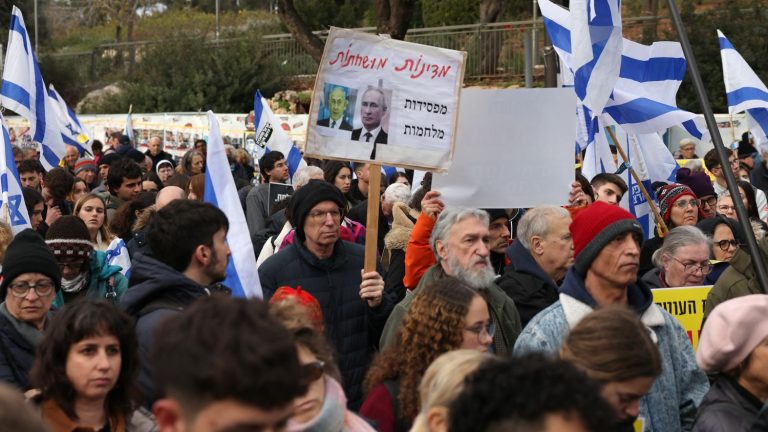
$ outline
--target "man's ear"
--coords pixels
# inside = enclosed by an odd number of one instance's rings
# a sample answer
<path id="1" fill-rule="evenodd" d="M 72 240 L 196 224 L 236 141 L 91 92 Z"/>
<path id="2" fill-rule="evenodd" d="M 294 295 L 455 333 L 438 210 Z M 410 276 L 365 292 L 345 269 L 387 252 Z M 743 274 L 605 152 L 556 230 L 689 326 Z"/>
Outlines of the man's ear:
<path id="1" fill-rule="evenodd" d="M 529 242 L 530 250 L 531 253 L 538 255 L 542 255 L 544 251 L 543 242 L 543 238 L 539 236 L 532 236 Z"/>
<path id="2" fill-rule="evenodd" d="M 184 430 L 183 427 L 183 420 L 181 408 L 177 402 L 173 399 L 160 399 L 154 403 L 152 410 L 159 432 L 175 432 Z"/>
<path id="3" fill-rule="evenodd" d="M 201 244 L 195 248 L 193 256 L 196 261 L 205 266 L 209 263 L 210 258 L 211 254 L 211 249 L 206 246 Z"/>
<path id="4" fill-rule="evenodd" d="M 437 240 L 435 243 L 435 249 L 438 255 L 441 259 L 442 260 L 447 260 L 448 255 L 446 246 L 444 244 L 442 240 Z"/>

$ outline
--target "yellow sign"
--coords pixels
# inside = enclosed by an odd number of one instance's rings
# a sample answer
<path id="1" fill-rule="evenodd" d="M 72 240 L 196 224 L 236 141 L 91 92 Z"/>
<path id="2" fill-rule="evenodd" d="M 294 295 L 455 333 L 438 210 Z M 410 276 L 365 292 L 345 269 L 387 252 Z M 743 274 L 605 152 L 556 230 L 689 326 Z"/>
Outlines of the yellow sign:
<path id="1" fill-rule="evenodd" d="M 686 331 L 695 351 L 697 349 L 704 313 L 704 307 L 707 297 L 712 286 L 701 286 L 697 287 L 661 288 L 652 290 L 653 294 L 654 303 L 663 308 L 677 319 Z"/>

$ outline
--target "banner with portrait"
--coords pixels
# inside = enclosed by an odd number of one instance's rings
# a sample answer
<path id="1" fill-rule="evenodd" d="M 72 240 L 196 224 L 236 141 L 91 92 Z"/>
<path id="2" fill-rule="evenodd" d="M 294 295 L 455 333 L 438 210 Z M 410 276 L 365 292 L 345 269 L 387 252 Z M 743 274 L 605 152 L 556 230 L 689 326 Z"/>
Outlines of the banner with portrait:
<path id="1" fill-rule="evenodd" d="M 305 156 L 335 159 L 444 171 L 450 166 L 453 153 L 458 115 L 458 105 L 467 53 L 422 45 L 333 27 L 325 45 L 325 50 L 317 75 L 309 117 Z"/>

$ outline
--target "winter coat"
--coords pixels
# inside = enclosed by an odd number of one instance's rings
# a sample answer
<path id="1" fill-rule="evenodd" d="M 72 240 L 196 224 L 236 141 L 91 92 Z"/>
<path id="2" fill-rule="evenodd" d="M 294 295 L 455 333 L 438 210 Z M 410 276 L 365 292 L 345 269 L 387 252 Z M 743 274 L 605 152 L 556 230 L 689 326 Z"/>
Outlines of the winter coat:
<path id="1" fill-rule="evenodd" d="M 415 289 L 419 284 L 421 278 L 429 268 L 435 264 L 435 259 L 434 254 L 429 243 L 429 239 L 434 227 L 436 220 L 424 213 L 421 213 L 418 218 L 412 230 L 408 243 L 405 256 L 405 270 L 404 283 L 407 288 L 411 290 Z"/>
<path id="2" fill-rule="evenodd" d="M 751 178 L 753 186 L 761 190 L 768 195 L 768 170 L 766 167 L 766 163 L 761 161 L 760 163 L 755 164 L 754 168 L 751 172 Z"/>
<path id="3" fill-rule="evenodd" d="M 664 432 L 690 431 L 693 426 L 697 408 L 709 387 L 707 377 L 697 366 L 690 340 L 679 322 L 667 312 L 653 303 L 652 291 L 640 280 L 637 284 L 627 287 L 628 306 L 640 315 L 641 321 L 653 332 L 652 336 L 657 342 L 662 364 L 662 373 L 655 381 L 650 391 L 641 400 L 640 416 L 645 419 L 645 431 Z M 560 288 L 559 300 L 533 318 L 520 335 L 513 352 L 517 356 L 532 352 L 557 353 L 568 332 L 585 316 L 598 306 L 587 291 L 582 277 L 576 274 L 573 268 L 568 273 Z"/>
<path id="4" fill-rule="evenodd" d="M 730 377 L 721 374 L 713 384 L 701 403 L 692 432 L 718 432 L 722 431 L 737 432 L 748 432 L 754 424 L 763 405 L 760 400 L 739 385 Z"/>
<path id="5" fill-rule="evenodd" d="M 377 249 L 380 253 L 384 250 L 385 238 L 390 229 L 388 221 L 381 208 L 381 204 L 379 204 L 379 215 L 377 239 Z M 367 210 L 368 200 L 366 199 L 355 206 L 348 212 L 347 217 L 352 220 L 364 226 L 367 226 Z"/>
<path id="6" fill-rule="evenodd" d="M 126 291 L 121 300 L 121 307 L 130 315 L 137 319 L 135 324 L 139 345 L 139 352 L 141 368 L 138 382 L 148 404 L 153 403 L 156 396 L 149 358 L 155 331 L 160 322 L 169 317 L 178 314 L 198 299 L 209 294 L 208 289 L 173 269 L 166 264 L 148 255 L 139 255 L 133 262 L 133 268 L 129 282 L 130 288 Z"/>
<path id="7" fill-rule="evenodd" d="M 250 236 L 266 227 L 267 221 L 270 214 L 269 203 L 269 184 L 260 184 L 249 191 L 246 197 L 246 219 Z"/>
<path id="8" fill-rule="evenodd" d="M 507 254 L 511 260 L 511 264 L 507 266 L 502 276 L 497 280 L 497 284 L 514 302 L 520 316 L 523 328 L 539 312 L 558 300 L 558 288 L 554 281 L 544 271 L 525 247 L 519 241 L 515 241 L 507 250 Z"/>
<path id="9" fill-rule="evenodd" d="M 521 324 L 519 315 L 513 300 L 505 294 L 503 290 L 492 283 L 486 290 L 489 310 L 492 320 L 496 323 L 497 331 L 494 337 L 494 345 L 497 354 L 505 354 L 501 351 L 511 352 L 517 338 L 521 331 Z M 396 342 L 396 336 L 404 318 L 414 299 L 427 285 L 446 276 L 440 264 L 433 266 L 424 274 L 415 290 L 396 305 L 391 315 L 387 321 L 380 342 L 381 351 L 385 349 Z"/>
<path id="10" fill-rule="evenodd" d="M 122 268 L 119 266 L 108 264 L 106 253 L 101 251 L 93 251 L 90 260 L 90 279 L 85 296 L 87 299 L 106 299 L 116 305 L 128 288 L 128 281 L 121 272 Z M 55 309 L 61 308 L 64 304 L 63 290 L 59 290 L 56 294 L 52 307 Z"/>
<path id="11" fill-rule="evenodd" d="M 718 304 L 737 297 L 753 294 L 764 294 L 752 265 L 752 258 L 745 248 L 739 248 L 733 257 L 729 262 L 730 266 L 724 271 L 708 294 L 704 309 L 704 319 L 706 319 L 710 313 Z M 757 243 L 764 260 L 768 260 L 768 239 L 759 239 Z"/>
<path id="12" fill-rule="evenodd" d="M 25 338 L 20 333 L 4 314 L 0 314 L 0 381 L 13 386 L 24 392 L 32 387 L 29 381 L 29 373 L 34 363 L 36 348 Z"/>
<path id="13" fill-rule="evenodd" d="M 656 268 L 647 272 L 643 275 L 641 279 L 644 284 L 650 289 L 663 288 L 668 288 L 667 284 L 661 274 L 661 269 Z"/>
<path id="14" fill-rule="evenodd" d="M 405 296 L 406 288 L 403 281 L 405 274 L 405 253 L 411 233 L 413 229 L 415 222 L 419 215 L 417 211 L 409 208 L 405 203 L 395 203 L 392 210 L 393 218 L 393 222 L 390 230 L 384 238 L 384 250 L 381 258 L 382 266 L 385 271 L 385 281 L 387 285 L 392 287 L 397 296 L 398 301 L 402 300 Z"/>
<path id="15" fill-rule="evenodd" d="M 360 298 L 361 270 L 364 266 L 364 246 L 339 240 L 335 245 L 332 257 L 321 260 L 311 253 L 297 237 L 294 242 L 266 260 L 259 268 L 259 275 L 265 299 L 269 299 L 280 286 L 301 287 L 316 298 L 321 306 L 325 325 L 325 334 L 338 353 L 343 386 L 351 409 L 357 409 L 363 398 L 361 385 L 381 331 L 394 305 L 393 295 L 386 288 L 381 303 L 377 308 L 371 308 Z"/>

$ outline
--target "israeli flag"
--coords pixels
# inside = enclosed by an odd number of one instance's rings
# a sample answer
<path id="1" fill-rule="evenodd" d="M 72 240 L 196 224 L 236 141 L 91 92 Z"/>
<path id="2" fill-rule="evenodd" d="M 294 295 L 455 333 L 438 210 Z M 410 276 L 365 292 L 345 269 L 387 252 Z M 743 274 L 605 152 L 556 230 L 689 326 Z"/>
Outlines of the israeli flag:
<path id="1" fill-rule="evenodd" d="M 264 147 L 266 152 L 273 151 L 279 151 L 285 156 L 289 171 L 291 182 L 297 170 L 308 165 L 299 150 L 281 127 L 259 90 L 257 90 L 254 99 L 254 123 L 256 134 L 256 143 L 257 147 Z"/>
<path id="2" fill-rule="evenodd" d="M 748 125 L 757 145 L 768 144 L 768 94 L 768 89 L 749 65 L 720 30 L 716 30 L 719 38 L 723 68 L 723 73 L 730 114 L 746 111 Z"/>
<path id="3" fill-rule="evenodd" d="M 572 0 L 570 4 L 571 20 L 571 69 L 574 75 L 574 89 L 578 97 L 589 110 L 595 115 L 602 113 L 606 103 L 612 92 L 618 79 L 621 65 L 621 57 L 623 42 L 620 9 L 620 0 Z"/>
<path id="4" fill-rule="evenodd" d="M 212 111 L 208 111 L 209 135 L 207 150 L 204 201 L 212 204 L 222 210 L 226 215 L 229 221 L 229 229 L 227 235 L 227 241 L 231 250 L 231 257 L 228 263 L 224 284 L 232 290 L 232 295 L 238 297 L 263 297 L 256 265 L 256 259 L 242 206 L 240 202 L 225 151 L 219 128 L 218 120 Z"/>
<path id="5" fill-rule="evenodd" d="M 657 133 L 640 136 L 629 134 L 617 127 L 616 136 L 620 146 L 624 149 L 629 162 L 652 199 L 656 200 L 652 186 L 652 178 L 648 169 L 653 165 L 647 163 L 646 157 L 652 152 L 647 151 L 647 147 L 653 147 L 648 144 L 656 141 L 663 147 L 663 142 Z M 650 205 L 635 179 L 627 168 L 621 174 L 628 186 L 628 191 L 622 198 L 620 205 L 634 215 L 643 228 L 645 240 L 655 236 L 655 222 Z M 641 141 L 646 141 L 643 146 Z"/>
<path id="6" fill-rule="evenodd" d="M 111 265 L 115 265 L 121 267 L 121 272 L 126 278 L 130 278 L 130 274 L 132 270 L 132 263 L 125 243 L 123 239 L 116 237 L 109 245 L 105 251 L 106 257 L 106 262 Z"/>
<path id="7" fill-rule="evenodd" d="M 61 135 L 64 142 L 69 145 L 76 147 L 81 155 L 86 153 L 91 154 L 83 144 L 88 144 L 90 140 L 75 113 L 71 110 L 51 83 L 48 87 L 48 97 L 52 99 L 53 103 L 52 105 L 54 113 L 60 125 L 62 125 Z"/>
<path id="8" fill-rule="evenodd" d="M 136 144 L 134 140 L 134 134 L 132 124 L 132 113 L 129 111 L 126 118 L 126 125 L 124 129 L 124 134 L 129 137 L 130 140 L 133 147 L 136 147 Z"/>
<path id="9" fill-rule="evenodd" d="M 591 138 L 592 140 L 586 148 L 582 165 L 581 174 L 590 181 L 594 176 L 600 173 L 613 173 L 618 169 L 614 161 L 612 152 L 610 150 L 610 145 L 614 144 L 608 134 L 604 131 L 605 126 L 600 117 L 594 119 L 595 123 L 595 129 L 603 133 L 594 133 Z"/>
<path id="10" fill-rule="evenodd" d="M 30 220 L 24 200 L 21 185 L 13 156 L 11 142 L 4 118 L 0 113 L 0 124 L 2 127 L 2 144 L 3 150 L 0 159 L 0 181 L 2 196 L 0 219 L 9 225 L 14 235 L 27 228 L 31 228 Z"/>
<path id="11" fill-rule="evenodd" d="M 65 154 L 66 150 L 61 134 L 61 126 L 54 113 L 53 101 L 48 96 L 30 40 L 20 10 L 14 5 L 12 12 L 8 44 L 3 72 L 2 88 L 0 90 L 0 101 L 4 107 L 13 111 L 30 121 L 30 132 L 33 141 L 42 143 L 41 163 L 48 170 L 58 166 Z"/>

